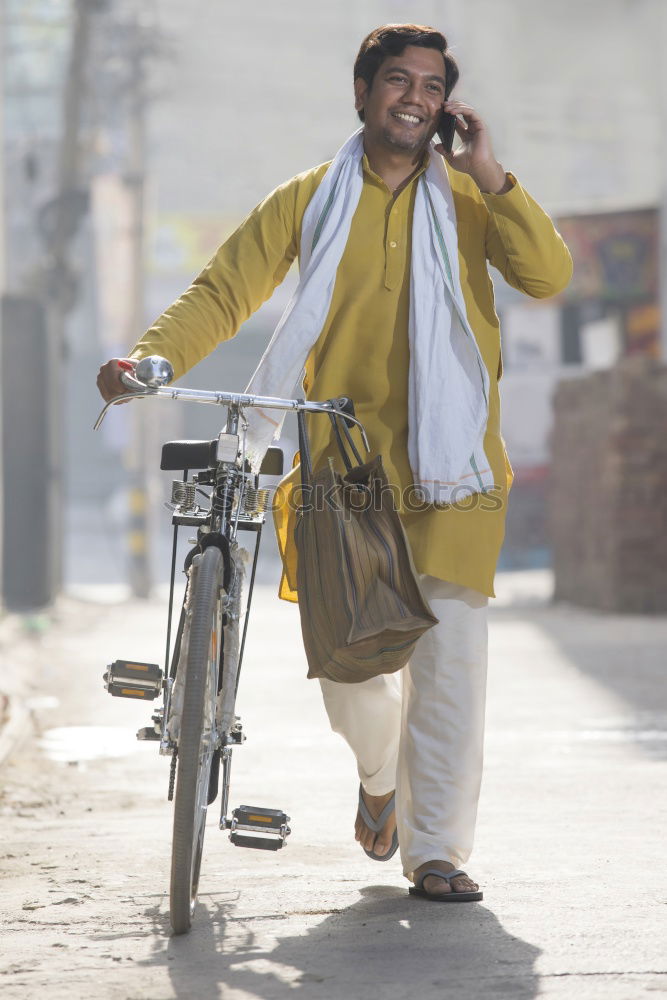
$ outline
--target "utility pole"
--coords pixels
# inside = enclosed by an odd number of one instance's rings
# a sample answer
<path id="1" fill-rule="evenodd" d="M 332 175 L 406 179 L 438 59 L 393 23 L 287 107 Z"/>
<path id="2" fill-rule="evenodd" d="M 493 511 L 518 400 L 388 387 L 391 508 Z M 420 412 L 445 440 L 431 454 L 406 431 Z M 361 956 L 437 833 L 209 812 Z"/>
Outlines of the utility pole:
<path id="1" fill-rule="evenodd" d="M 130 344 L 136 340 L 144 325 L 145 247 L 144 234 L 146 139 L 146 95 L 144 61 L 145 57 L 143 36 L 139 25 L 135 25 L 129 38 L 131 75 L 130 81 L 129 140 L 128 169 L 124 180 L 129 190 L 131 227 L 130 239 L 131 269 L 131 288 L 126 341 Z M 153 423 L 152 414 L 145 408 L 135 404 L 132 408 L 131 439 L 128 455 L 128 465 L 130 473 L 128 547 L 130 585 L 133 596 L 144 599 L 149 597 L 151 588 L 150 554 L 150 511 L 148 481 L 149 453 L 149 430 Z"/>
<path id="2" fill-rule="evenodd" d="M 57 517 L 59 458 L 62 442 L 54 381 L 60 375 L 60 360 L 45 324 L 45 304 L 55 299 L 59 284 L 52 279 L 56 200 L 44 209 L 44 230 L 51 256 L 46 265 L 27 268 L 31 281 L 17 282 L 4 254 L 5 236 L 9 248 L 15 235 L 16 208 L 3 199 L 0 214 L 0 243 L 3 253 L 2 295 L 0 299 L 0 322 L 2 336 L 0 344 L 0 406 L 2 465 L 2 601 L 9 610 L 21 612 L 45 607 L 53 600 L 60 580 L 56 559 L 60 553 L 62 532 Z M 13 60 L 18 47 L 16 25 L 24 23 L 18 6 L 4 1 L 0 26 L 3 36 L 3 78 L 2 111 L 6 111 L 8 94 L 15 103 L 21 91 Z M 11 135 L 2 136 L 2 152 L 15 141 L 16 127 Z M 3 155 L 2 171 L 8 162 Z M 7 123 L 16 117 L 7 115 Z"/>
<path id="3" fill-rule="evenodd" d="M 663 58 L 667 41 L 667 6 L 662 2 L 658 2 L 656 10 L 659 21 L 656 37 L 658 43 L 656 57 L 660 68 L 658 77 L 660 86 L 661 138 L 662 190 L 659 224 L 660 243 L 659 262 L 659 290 L 661 313 L 661 359 L 667 363 L 667 67 Z"/>
<path id="4" fill-rule="evenodd" d="M 5 147 L 4 124 L 5 98 L 4 89 L 4 66 L 0 76 L 0 296 L 6 291 L 6 230 L 5 207 Z M 5 24 L 6 20 L 6 7 L 5 0 L 0 0 L 0 52 L 6 52 Z"/>
<path id="5" fill-rule="evenodd" d="M 64 486 L 65 461 L 63 401 L 65 397 L 64 375 L 67 352 L 67 317 L 75 302 L 74 279 L 70 262 L 70 246 L 88 206 L 87 192 L 82 182 L 80 133 L 86 89 L 86 72 L 90 48 L 92 20 L 95 10 L 100 8 L 99 0 L 72 0 L 73 23 L 69 59 L 64 87 L 62 129 L 58 160 L 57 189 L 52 206 L 53 211 L 50 236 L 50 258 L 47 265 L 49 290 L 45 302 L 47 310 L 49 356 L 46 360 L 52 381 L 51 410 L 49 425 L 49 455 L 47 502 L 51 513 L 52 534 L 51 538 L 53 586 L 56 593 L 62 583 L 65 491 Z"/>
<path id="6" fill-rule="evenodd" d="M 45 251 L 34 267 L 24 267 L 30 282 L 1 299 L 4 318 L 2 381 L 5 414 L 4 457 L 0 451 L 4 508 L 0 544 L 5 543 L 1 562 L 5 602 L 14 609 L 50 604 L 62 584 L 65 495 L 65 372 L 68 349 L 68 317 L 77 300 L 77 277 L 72 253 L 79 226 L 89 207 L 89 165 L 83 138 L 92 90 L 99 98 L 110 69 L 104 58 L 116 50 L 118 92 L 112 98 L 109 120 L 125 132 L 122 170 L 132 220 L 124 235 L 130 259 L 131 287 L 125 299 L 123 339 L 132 343 L 144 326 L 144 246 L 145 102 L 144 64 L 147 49 L 139 5 L 112 4 L 110 0 L 68 0 L 70 15 L 63 42 L 68 48 L 64 79 L 52 98 L 60 101 L 60 127 L 56 136 L 55 183 L 51 198 L 38 209 L 37 222 Z M 148 552 L 147 453 L 145 418 L 152 419 L 142 406 L 131 406 L 132 440 L 127 457 L 130 474 L 129 574 L 135 596 L 147 596 L 150 588 Z M 22 545 L 33 544 L 32 558 L 18 561 L 29 568 L 20 575 L 16 568 Z M 108 38 L 96 30 L 97 15 L 107 13 Z M 24 469 L 27 448 L 32 448 L 33 477 Z M 94 51 L 101 60 L 93 79 L 89 69 Z M 39 505 L 38 515 L 22 499 L 27 492 Z M 24 412 L 24 404 L 38 397 L 41 405 Z M 2 210 L 0 206 L 0 274 L 2 269 Z M 0 20 L 0 32 L 8 31 L 4 17 Z M 0 0 L 0 10 L 6 10 L 9 0 Z M 28 431 L 35 434 L 27 445 Z"/>
<path id="7" fill-rule="evenodd" d="M 5 142 L 4 121 L 5 99 L 4 87 L 5 61 L 0 72 L 0 305 L 2 302 L 6 288 L 6 266 L 5 262 L 6 244 L 5 193 Z M 7 49 L 5 36 L 6 8 L 5 0 L 0 0 L 0 52 L 6 53 Z M 0 492 L 0 567 L 3 567 L 3 558 L 4 532 L 2 528 L 4 524 L 4 512 L 3 507 L 4 487 Z M 3 478 L 3 440 L 2 413 L 0 407 L 0 484 L 4 485 Z M 3 574 L 0 572 L 0 607 L 3 600 Z M 3 337 L 1 309 L 0 310 L 0 345 Z"/>

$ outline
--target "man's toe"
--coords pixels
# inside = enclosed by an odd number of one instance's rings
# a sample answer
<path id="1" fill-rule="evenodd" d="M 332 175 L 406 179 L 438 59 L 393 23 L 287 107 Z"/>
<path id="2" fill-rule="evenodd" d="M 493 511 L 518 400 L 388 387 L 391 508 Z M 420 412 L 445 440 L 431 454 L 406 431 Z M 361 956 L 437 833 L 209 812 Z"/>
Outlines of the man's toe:
<path id="1" fill-rule="evenodd" d="M 471 892 L 478 891 L 479 885 L 468 878 L 460 876 L 450 880 L 432 875 L 426 877 L 423 884 L 423 888 L 431 895 L 443 895 L 452 892 Z"/>
<path id="2" fill-rule="evenodd" d="M 425 878 L 423 884 L 423 888 L 431 895 L 442 895 L 450 893 L 452 889 L 449 882 L 445 879 L 434 875 L 430 875 Z"/>
<path id="3" fill-rule="evenodd" d="M 479 886 L 470 879 L 466 877 L 458 877 L 452 880 L 452 885 L 455 892 L 462 892 L 477 891 Z"/>
<path id="4" fill-rule="evenodd" d="M 384 829 L 379 833 L 369 829 L 363 821 L 360 814 L 358 812 L 355 822 L 355 838 L 360 844 L 364 850 L 372 852 L 383 858 L 390 850 L 393 843 L 393 828 L 390 832 Z"/>

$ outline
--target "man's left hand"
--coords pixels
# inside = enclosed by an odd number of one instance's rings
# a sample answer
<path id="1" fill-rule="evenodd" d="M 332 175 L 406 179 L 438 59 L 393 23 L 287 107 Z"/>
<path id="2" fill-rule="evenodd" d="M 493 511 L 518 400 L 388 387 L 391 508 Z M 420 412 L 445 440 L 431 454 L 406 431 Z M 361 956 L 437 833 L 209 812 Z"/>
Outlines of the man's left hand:
<path id="1" fill-rule="evenodd" d="M 510 189 L 511 184 L 503 167 L 495 158 L 488 129 L 478 113 L 471 106 L 459 101 L 451 100 L 444 102 L 443 110 L 457 117 L 456 124 L 456 132 L 462 143 L 454 152 L 446 153 L 440 142 L 435 147 L 453 168 L 470 175 L 483 193 L 503 194 Z"/>

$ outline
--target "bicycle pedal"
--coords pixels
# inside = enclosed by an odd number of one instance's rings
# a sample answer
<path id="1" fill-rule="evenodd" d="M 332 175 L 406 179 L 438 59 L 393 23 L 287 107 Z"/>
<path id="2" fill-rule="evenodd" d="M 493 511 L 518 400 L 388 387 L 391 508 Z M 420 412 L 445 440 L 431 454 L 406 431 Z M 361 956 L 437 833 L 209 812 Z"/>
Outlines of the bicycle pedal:
<path id="1" fill-rule="evenodd" d="M 109 666 L 103 676 L 106 690 L 113 696 L 147 700 L 153 700 L 161 693 L 163 672 L 157 664 L 134 661 L 117 660 Z"/>
<path id="2" fill-rule="evenodd" d="M 230 826 L 230 841 L 237 846 L 268 850 L 278 850 L 282 848 L 288 835 L 291 831 L 288 825 L 290 818 L 284 811 L 259 807 L 241 806 L 232 811 L 232 818 Z"/>
<path id="3" fill-rule="evenodd" d="M 148 727 L 143 727 L 138 730 L 136 736 L 137 740 L 144 741 L 144 740 L 151 741 L 161 741 L 161 733 L 156 730 L 154 726 L 146 726 Z"/>

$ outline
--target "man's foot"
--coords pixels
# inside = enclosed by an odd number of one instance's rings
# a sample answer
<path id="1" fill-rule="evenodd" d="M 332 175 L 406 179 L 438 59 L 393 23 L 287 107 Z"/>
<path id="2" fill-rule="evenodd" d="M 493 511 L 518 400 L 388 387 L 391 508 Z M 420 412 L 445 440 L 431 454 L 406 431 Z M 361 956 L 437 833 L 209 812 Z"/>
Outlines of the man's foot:
<path id="1" fill-rule="evenodd" d="M 467 876 L 457 876 L 449 882 L 434 875 L 429 875 L 424 879 L 423 888 L 431 896 L 445 895 L 454 892 L 473 892 L 479 890 L 479 885 Z M 448 862 L 437 860 L 422 865 L 414 871 L 413 876 L 416 885 L 422 872 L 429 869 L 440 869 L 446 874 L 455 870 L 456 866 Z"/>
<path id="2" fill-rule="evenodd" d="M 360 812 L 358 810 L 355 825 L 355 838 L 365 850 L 372 851 L 380 856 L 384 856 L 391 848 L 393 835 L 396 828 L 395 812 L 391 813 L 382 829 L 377 833 L 372 831 L 363 820 Z M 390 792 L 380 796 L 373 796 L 362 790 L 363 799 L 368 810 L 373 819 L 377 820 L 394 793 Z"/>

